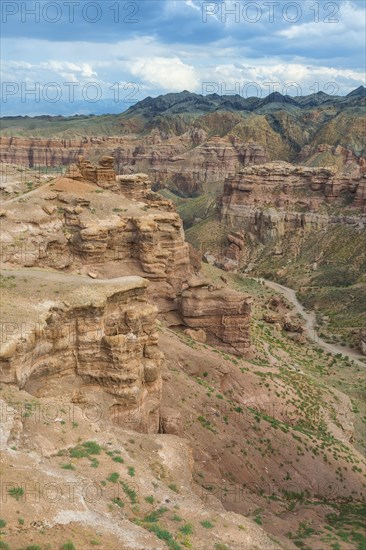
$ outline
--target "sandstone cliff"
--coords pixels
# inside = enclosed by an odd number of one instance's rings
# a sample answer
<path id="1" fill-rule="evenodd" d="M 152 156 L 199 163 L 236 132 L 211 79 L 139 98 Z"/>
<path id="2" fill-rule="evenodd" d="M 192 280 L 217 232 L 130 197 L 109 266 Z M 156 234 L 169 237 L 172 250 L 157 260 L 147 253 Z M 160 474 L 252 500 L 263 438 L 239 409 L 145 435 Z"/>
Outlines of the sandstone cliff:
<path id="1" fill-rule="evenodd" d="M 7 270 L 2 272 L 2 331 L 1 360 L 2 382 L 16 385 L 37 396 L 57 396 L 61 385 L 63 397 L 72 403 L 93 402 L 100 404 L 100 412 L 104 419 L 144 432 L 158 432 L 162 382 L 160 368 L 163 355 L 159 350 L 156 324 L 157 308 L 148 303 L 146 296 L 147 281 L 138 277 L 129 277 L 98 281 L 85 277 L 32 269 Z"/>
<path id="2" fill-rule="evenodd" d="M 190 196 L 212 188 L 221 188 L 223 179 L 230 173 L 235 173 L 242 167 L 251 163 L 262 163 L 268 160 L 263 148 L 251 141 L 246 143 L 231 135 L 224 138 L 214 137 L 210 138 L 204 130 L 191 128 L 181 136 L 167 136 L 155 129 L 146 137 L 137 138 L 133 135 L 126 137 L 105 137 L 62 140 L 34 138 L 30 139 L 17 137 L 0 137 L 0 158 L 3 163 L 17 164 L 26 167 L 57 167 L 70 165 L 76 161 L 79 155 L 85 155 L 94 160 L 103 155 L 112 155 L 115 160 L 115 165 L 118 173 L 125 174 L 140 172 L 148 172 L 156 188 L 167 185 L 185 195 Z"/>
<path id="3" fill-rule="evenodd" d="M 225 288 L 225 285 L 212 285 L 207 281 L 194 278 L 188 282 L 189 288 L 183 291 L 181 299 L 181 310 L 184 322 L 191 329 L 204 331 L 205 336 L 204 341 L 235 355 L 242 355 L 247 352 L 250 345 L 250 316 L 252 299 L 247 295 Z"/>
<path id="4" fill-rule="evenodd" d="M 80 158 L 77 165 L 71 165 L 66 175 L 38 188 L 24 197 L 17 198 L 6 202 L 2 211 L 2 223 L 3 231 L 1 239 L 2 261 L 9 267 L 21 266 L 50 268 L 87 275 L 100 279 L 108 279 L 125 275 L 141 275 L 152 282 L 147 291 L 149 299 L 158 305 L 160 314 L 172 312 L 180 313 L 182 305 L 181 296 L 194 270 L 199 270 L 199 263 L 186 242 L 181 220 L 172 203 L 150 190 L 150 181 L 146 175 L 140 174 L 116 177 L 113 167 L 113 158 L 103 157 L 97 167 Z M 204 297 L 200 298 L 201 306 L 194 315 L 200 317 L 195 322 L 211 331 L 215 325 L 216 337 L 209 342 L 226 349 L 232 340 L 233 348 L 243 350 L 249 346 L 249 330 L 239 331 L 240 326 L 247 327 L 251 310 L 241 307 L 243 300 L 241 294 L 227 293 L 224 288 L 213 300 L 213 295 L 207 294 L 206 298 L 210 305 L 208 314 L 203 304 Z M 236 325 L 224 327 L 221 310 L 224 301 L 231 298 L 236 305 L 235 316 Z M 183 314 L 182 325 L 192 326 L 192 322 L 185 319 Z"/>
<path id="5" fill-rule="evenodd" d="M 296 230 L 306 231 L 325 228 L 330 224 L 344 223 L 358 225 L 362 219 L 362 213 L 366 213 L 366 178 L 363 172 L 356 177 L 350 177 L 338 172 L 336 168 L 312 168 L 279 162 L 257 166 L 248 167 L 235 176 L 229 177 L 225 181 L 223 194 L 220 199 L 221 211 L 221 220 L 230 227 L 238 228 L 258 238 L 262 243 L 277 242 L 290 232 Z M 337 208 L 341 208 L 348 205 L 350 216 L 335 213 Z"/>

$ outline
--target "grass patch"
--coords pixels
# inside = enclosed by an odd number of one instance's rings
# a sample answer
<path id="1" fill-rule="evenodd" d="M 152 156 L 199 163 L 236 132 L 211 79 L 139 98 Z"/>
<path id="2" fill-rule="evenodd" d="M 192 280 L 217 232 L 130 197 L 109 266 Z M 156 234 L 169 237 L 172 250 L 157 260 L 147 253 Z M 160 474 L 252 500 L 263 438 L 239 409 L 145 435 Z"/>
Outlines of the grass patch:
<path id="1" fill-rule="evenodd" d="M 215 527 L 214 526 L 213 523 L 208 520 L 205 520 L 201 521 L 202 528 L 203 527 L 207 529 L 211 529 Z"/>
<path id="2" fill-rule="evenodd" d="M 8 494 L 18 500 L 24 495 L 24 491 L 22 487 L 13 487 L 8 490 Z"/>
<path id="3" fill-rule="evenodd" d="M 123 464 L 124 463 L 124 459 L 122 457 L 118 456 L 114 456 L 112 459 L 114 462 Z"/>
<path id="4" fill-rule="evenodd" d="M 185 535 L 189 535 L 193 534 L 193 527 L 191 523 L 188 523 L 179 528 L 179 530 L 180 532 Z"/>
<path id="5" fill-rule="evenodd" d="M 79 459 L 82 458 L 88 458 L 92 455 L 98 455 L 101 453 L 102 447 L 94 441 L 88 441 L 70 449 L 69 451 L 70 457 Z"/>
<path id="6" fill-rule="evenodd" d="M 161 517 L 168 511 L 168 508 L 164 507 L 160 507 L 159 509 L 153 511 L 144 517 L 143 521 L 149 523 L 153 523 L 158 522 Z"/>
<path id="7" fill-rule="evenodd" d="M 138 499 L 137 500 L 137 495 L 136 491 L 132 488 L 125 482 L 121 480 L 120 483 L 125 493 L 128 497 L 130 500 L 131 504 L 136 504 Z"/>
<path id="8" fill-rule="evenodd" d="M 156 534 L 157 537 L 161 540 L 165 541 L 169 549 L 170 550 L 181 550 L 181 545 L 176 542 L 172 534 L 167 530 L 158 525 L 149 525 L 148 530 Z"/>
<path id="9" fill-rule="evenodd" d="M 116 472 L 113 473 L 108 476 L 107 481 L 110 481 L 111 483 L 115 483 L 119 480 L 120 474 Z"/>
<path id="10" fill-rule="evenodd" d="M 61 466 L 62 469 L 69 470 L 75 470 L 75 466 L 70 463 L 66 463 Z"/>
<path id="11" fill-rule="evenodd" d="M 118 507 L 123 508 L 125 504 L 124 503 L 119 497 L 116 497 L 112 499 L 112 502 L 118 506 Z"/>

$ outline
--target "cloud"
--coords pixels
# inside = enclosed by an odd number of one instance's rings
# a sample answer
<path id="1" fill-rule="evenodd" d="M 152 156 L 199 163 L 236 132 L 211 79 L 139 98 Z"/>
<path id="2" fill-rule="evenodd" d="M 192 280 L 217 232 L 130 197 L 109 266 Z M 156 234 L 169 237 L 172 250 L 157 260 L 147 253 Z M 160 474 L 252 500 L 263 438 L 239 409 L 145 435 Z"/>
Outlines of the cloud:
<path id="1" fill-rule="evenodd" d="M 77 74 L 86 79 L 98 76 L 97 74 L 91 67 L 88 63 L 83 63 L 79 65 L 78 64 L 64 61 L 59 61 L 51 60 L 38 65 L 42 68 L 62 74 L 66 71 L 71 71 Z"/>
<path id="2" fill-rule="evenodd" d="M 355 46 L 354 40 L 357 40 L 358 45 L 362 45 L 364 40 L 366 25 L 364 5 L 360 8 L 347 0 L 341 4 L 333 3 L 329 3 L 333 9 L 337 8 L 332 16 L 329 15 L 318 21 L 307 22 L 297 25 L 292 25 L 291 28 L 279 30 L 278 35 L 292 41 L 299 40 L 305 40 L 309 43 L 309 39 L 320 39 L 322 40 L 332 38 L 342 42 L 347 42 L 348 38 L 352 38 L 352 45 Z M 327 6 L 323 5 L 323 9 Z"/>
<path id="3" fill-rule="evenodd" d="M 172 58 L 156 57 L 149 58 L 139 59 L 131 63 L 131 73 L 135 76 L 142 78 L 142 80 L 152 85 L 165 90 L 174 91 L 180 91 L 187 89 L 194 92 L 199 86 L 199 81 L 194 67 L 186 64 L 176 57 Z"/>
<path id="4" fill-rule="evenodd" d="M 200 12 L 201 12 L 201 8 L 200 4 L 195 4 L 193 0 L 185 0 L 186 5 Z"/>
<path id="5" fill-rule="evenodd" d="M 324 66 L 315 66 L 298 63 L 282 63 L 277 59 L 273 58 L 259 63 L 220 64 L 213 68 L 202 69 L 199 73 L 202 83 L 212 82 L 218 93 L 237 93 L 245 97 L 255 95 L 264 97 L 273 91 L 291 95 L 307 95 L 319 91 L 335 95 L 345 95 L 365 82 L 364 72 L 347 69 L 340 69 Z M 256 83 L 257 89 L 253 86 L 248 87 L 248 83 Z M 207 86 L 202 86 L 205 91 Z"/>
<path id="6" fill-rule="evenodd" d="M 239 22 L 232 15 L 222 19 L 220 10 L 231 11 L 234 0 L 226 0 L 224 9 L 222 0 L 211 0 L 218 5 L 218 13 L 202 22 L 202 0 L 137 0 L 139 8 L 136 25 L 113 21 L 113 10 L 106 9 L 107 2 L 96 0 L 102 6 L 103 18 L 96 24 L 89 24 L 80 17 L 75 17 L 75 24 L 70 24 L 64 19 L 54 25 L 43 21 L 36 25 L 30 16 L 25 24 L 20 23 L 20 12 L 3 25 L 2 56 L 1 78 L 4 82 L 30 83 L 65 82 L 80 83 L 80 88 L 88 82 L 97 82 L 103 90 L 103 99 L 113 97 L 115 83 L 135 83 L 139 90 L 138 98 L 186 89 L 201 93 L 203 82 L 212 81 L 229 91 L 250 82 L 258 82 L 265 96 L 270 90 L 265 82 L 279 82 L 278 90 L 282 92 L 285 85 L 296 81 L 305 93 L 312 93 L 317 86 L 330 94 L 334 88 L 325 89 L 328 83 L 335 82 L 341 96 L 364 83 L 365 3 L 352 0 L 323 1 L 301 0 L 302 16 L 298 22 L 292 23 L 283 18 L 283 8 L 292 2 L 277 0 L 273 23 L 268 22 L 268 2 L 240 0 L 240 4 L 261 4 L 262 16 L 256 24 L 244 20 L 242 8 Z M 331 14 L 331 5 L 339 5 L 338 23 L 326 23 L 325 18 Z M 319 23 L 314 21 L 314 6 L 319 6 Z M 76 10 L 76 15 L 81 11 L 81 4 Z M 120 17 L 127 15 L 122 9 Z"/>

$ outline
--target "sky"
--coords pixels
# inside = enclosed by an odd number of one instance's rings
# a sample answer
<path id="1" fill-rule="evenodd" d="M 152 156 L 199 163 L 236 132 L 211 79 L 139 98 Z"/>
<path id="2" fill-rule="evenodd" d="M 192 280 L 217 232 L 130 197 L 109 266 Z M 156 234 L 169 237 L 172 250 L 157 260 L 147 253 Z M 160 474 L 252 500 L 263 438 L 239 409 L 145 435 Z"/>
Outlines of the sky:
<path id="1" fill-rule="evenodd" d="M 52 114 L 96 114 L 121 112 L 145 97 L 186 90 L 204 95 L 211 93 L 264 97 L 273 91 L 291 95 L 306 95 L 321 91 L 331 94 L 345 95 L 365 83 L 365 36 L 366 0 L 302 0 L 212 1 L 190 0 L 41 0 L 37 1 L 1 0 L 1 116 Z"/>

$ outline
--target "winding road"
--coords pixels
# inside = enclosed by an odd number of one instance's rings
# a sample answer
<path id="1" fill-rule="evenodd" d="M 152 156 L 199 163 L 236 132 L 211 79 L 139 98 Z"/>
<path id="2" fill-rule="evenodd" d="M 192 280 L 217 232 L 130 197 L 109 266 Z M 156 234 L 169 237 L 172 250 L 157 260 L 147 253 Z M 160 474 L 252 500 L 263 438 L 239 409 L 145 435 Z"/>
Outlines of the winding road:
<path id="1" fill-rule="evenodd" d="M 357 365 L 365 368 L 366 364 L 360 360 L 365 358 L 365 356 L 348 347 L 340 346 L 326 342 L 319 335 L 316 330 L 316 317 L 314 312 L 307 312 L 298 300 L 294 290 L 277 283 L 261 278 L 255 278 L 256 281 L 264 283 L 267 287 L 280 293 L 291 303 L 292 303 L 297 313 L 301 314 L 305 320 L 305 332 L 308 338 L 324 350 L 333 354 L 340 354 L 343 356 L 353 360 Z"/>

